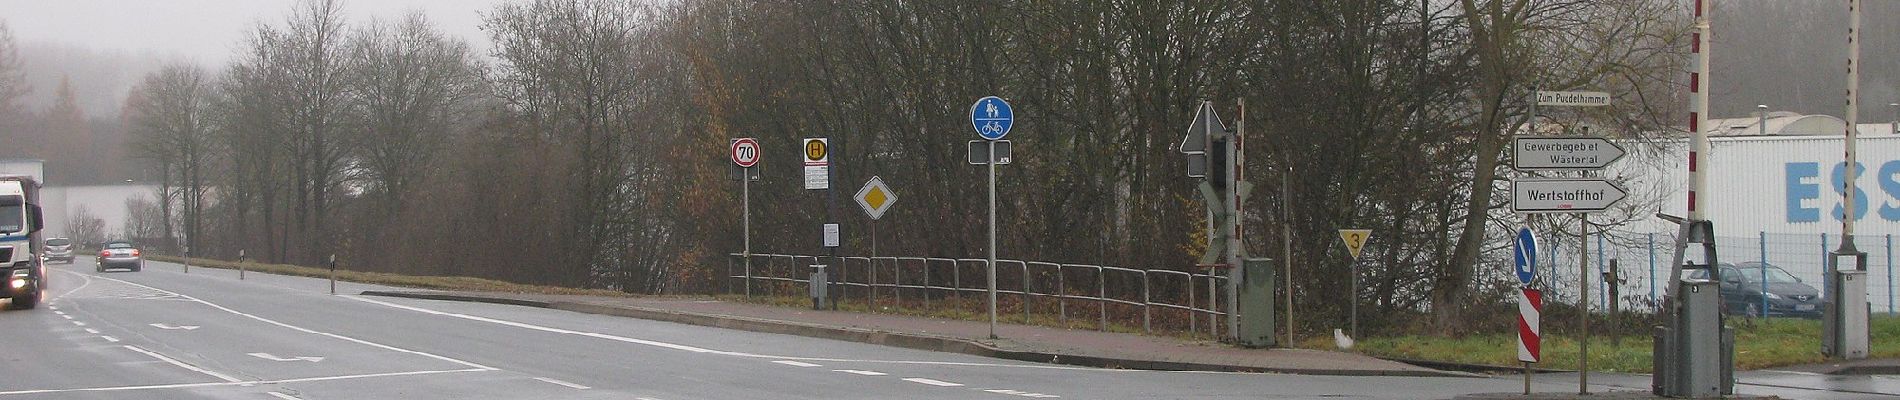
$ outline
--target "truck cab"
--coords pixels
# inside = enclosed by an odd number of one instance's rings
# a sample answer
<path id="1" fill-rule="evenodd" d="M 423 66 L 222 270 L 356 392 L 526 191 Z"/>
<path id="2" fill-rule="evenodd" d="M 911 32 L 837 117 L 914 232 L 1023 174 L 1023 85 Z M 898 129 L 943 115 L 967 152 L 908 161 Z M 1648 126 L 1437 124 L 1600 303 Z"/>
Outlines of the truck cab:
<path id="1" fill-rule="evenodd" d="M 29 309 L 35 307 L 42 298 L 47 276 L 45 272 L 41 254 L 44 250 L 40 231 L 44 226 L 39 197 L 40 184 L 31 177 L 19 176 L 0 176 L 0 277 L 4 277 L 4 282 L 0 282 L 0 290 L 9 300 L 8 307 L 16 309 Z"/>

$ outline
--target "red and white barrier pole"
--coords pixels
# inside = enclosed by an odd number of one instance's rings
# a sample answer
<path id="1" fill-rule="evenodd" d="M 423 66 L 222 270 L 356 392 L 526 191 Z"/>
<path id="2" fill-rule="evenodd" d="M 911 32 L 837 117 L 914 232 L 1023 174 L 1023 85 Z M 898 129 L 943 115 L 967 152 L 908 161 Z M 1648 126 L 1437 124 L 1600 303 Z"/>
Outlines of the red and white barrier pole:
<path id="1" fill-rule="evenodd" d="M 1518 343 L 1518 359 L 1524 363 L 1525 394 L 1530 395 L 1531 369 L 1530 364 L 1538 362 L 1541 358 L 1541 341 L 1540 316 L 1542 307 L 1541 292 L 1535 289 L 1523 288 L 1518 295 L 1519 315 L 1517 319 Z"/>

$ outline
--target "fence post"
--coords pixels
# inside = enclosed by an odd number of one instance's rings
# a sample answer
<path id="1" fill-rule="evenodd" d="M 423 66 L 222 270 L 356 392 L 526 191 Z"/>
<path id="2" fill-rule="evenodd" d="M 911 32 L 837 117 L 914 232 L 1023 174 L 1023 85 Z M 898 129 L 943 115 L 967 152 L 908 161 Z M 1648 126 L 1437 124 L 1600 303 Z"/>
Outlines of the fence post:
<path id="1" fill-rule="evenodd" d="M 1831 273 L 1828 273 L 1827 268 L 1829 264 L 1828 256 L 1831 251 L 1828 244 L 1829 242 L 1828 233 L 1821 233 L 1821 262 L 1822 270 L 1821 275 L 1823 284 L 1823 288 L 1827 288 L 1831 287 Z M 1824 295 L 1828 292 L 1823 291 Z"/>
<path id="2" fill-rule="evenodd" d="M 876 258 L 871 258 L 867 264 L 867 282 L 865 287 L 866 301 L 869 312 L 877 312 L 875 300 L 875 291 L 876 279 L 875 270 L 876 266 L 875 264 Z"/>
<path id="3" fill-rule="evenodd" d="M 902 264 L 900 259 L 893 262 L 893 272 L 894 276 L 893 285 L 894 305 L 901 310 L 902 308 L 902 298 L 901 293 L 902 285 L 901 274 Z"/>
<path id="4" fill-rule="evenodd" d="M 1195 297 L 1195 281 L 1192 275 L 1192 270 L 1190 269 L 1187 274 L 1186 280 L 1187 284 L 1187 313 L 1190 318 L 1189 329 L 1189 333 L 1193 334 L 1198 332 L 1198 314 L 1194 309 L 1196 304 Z"/>
<path id="5" fill-rule="evenodd" d="M 1758 231 L 1758 238 L 1759 261 L 1763 266 L 1760 270 L 1760 293 L 1758 297 L 1760 301 L 1760 310 L 1763 318 L 1765 318 L 1769 309 L 1769 301 L 1766 296 L 1767 268 L 1766 238 L 1765 231 Z"/>
<path id="6" fill-rule="evenodd" d="M 1020 262 L 1022 269 L 1021 275 L 1022 279 L 1023 294 L 1022 299 L 1022 308 L 1024 317 L 1023 322 L 1026 325 L 1031 324 L 1031 313 L 1030 309 L 1032 297 L 1031 294 L 1031 284 L 1030 271 L 1027 262 Z"/>
<path id="7" fill-rule="evenodd" d="M 1056 264 L 1056 298 L 1058 302 L 1058 319 L 1059 323 L 1063 328 L 1067 329 L 1066 318 L 1066 293 L 1065 284 L 1066 276 L 1063 270 L 1063 264 Z"/>
<path id="8" fill-rule="evenodd" d="M 1893 238 L 1893 234 L 1886 234 L 1886 244 L 1885 253 L 1887 262 L 1888 276 L 1887 274 L 1889 297 L 1889 314 L 1895 313 L 1894 273 Z"/>
<path id="9" fill-rule="evenodd" d="M 1152 335 L 1151 316 L 1150 291 L 1149 286 L 1149 276 L 1147 272 L 1143 270 L 1142 275 L 1143 286 L 1142 291 L 1143 304 L 1144 322 L 1144 332 Z"/>
<path id="10" fill-rule="evenodd" d="M 931 291 L 929 282 L 930 272 L 930 261 L 927 257 L 923 262 L 922 277 L 922 296 L 924 308 L 927 309 L 931 308 Z M 959 265 L 953 261 L 953 274 L 958 270 Z M 952 291 L 954 297 L 958 292 Z"/>
<path id="11" fill-rule="evenodd" d="M 1100 266 L 1096 266 L 1098 279 L 1098 307 L 1100 318 L 1098 328 L 1101 331 L 1106 331 L 1108 326 L 1107 317 L 1107 309 L 1108 305 L 1105 288 L 1106 282 L 1105 273 L 1107 271 Z"/>
<path id="12" fill-rule="evenodd" d="M 951 293 L 952 297 L 958 300 L 961 298 L 961 280 L 960 275 L 961 265 L 961 261 L 953 261 L 953 281 Z"/>
<path id="13" fill-rule="evenodd" d="M 1656 285 L 1657 280 L 1655 275 L 1657 270 L 1655 244 L 1655 235 L 1653 232 L 1646 235 L 1648 243 L 1647 249 L 1649 269 L 1649 288 L 1651 293 L 1650 300 L 1653 306 L 1660 307 L 1657 297 L 1658 295 Z"/>

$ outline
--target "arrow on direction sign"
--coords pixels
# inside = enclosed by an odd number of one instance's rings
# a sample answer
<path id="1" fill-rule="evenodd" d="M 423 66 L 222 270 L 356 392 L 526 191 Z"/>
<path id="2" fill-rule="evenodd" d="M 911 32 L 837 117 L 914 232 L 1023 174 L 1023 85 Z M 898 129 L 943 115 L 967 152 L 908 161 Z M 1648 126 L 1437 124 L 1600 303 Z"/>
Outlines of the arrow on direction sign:
<path id="1" fill-rule="evenodd" d="M 153 323 L 149 325 L 159 329 L 170 330 L 194 330 L 199 328 L 199 326 L 183 325 L 175 326 L 166 324 L 158 323 Z"/>
<path id="2" fill-rule="evenodd" d="M 1615 204 L 1627 196 L 1627 192 L 1613 183 L 1600 178 L 1548 178 L 1544 179 L 1519 179 L 1512 182 L 1512 210 L 1519 213 L 1593 213 L 1602 211 Z"/>
<path id="3" fill-rule="evenodd" d="M 323 357 L 316 357 L 306 356 L 285 358 L 276 356 L 269 353 L 248 353 L 248 355 L 272 361 L 286 362 L 297 361 L 320 362 L 326 358 Z"/>
<path id="4" fill-rule="evenodd" d="M 1554 136 L 1550 137 L 1520 136 L 1513 139 L 1513 168 L 1521 170 L 1569 170 L 1602 168 L 1618 160 L 1626 154 L 1625 150 L 1614 142 L 1602 137 L 1586 136 Z"/>

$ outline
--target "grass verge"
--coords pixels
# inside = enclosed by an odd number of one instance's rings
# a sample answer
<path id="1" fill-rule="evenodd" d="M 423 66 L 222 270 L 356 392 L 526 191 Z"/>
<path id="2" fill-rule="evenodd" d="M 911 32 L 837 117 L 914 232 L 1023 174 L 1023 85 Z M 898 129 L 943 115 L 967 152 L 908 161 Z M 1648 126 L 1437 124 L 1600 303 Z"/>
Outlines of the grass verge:
<path id="1" fill-rule="evenodd" d="M 1746 370 L 1819 363 L 1827 360 L 1820 352 L 1820 322 L 1816 320 L 1771 318 L 1749 324 L 1737 319 L 1729 320 L 1736 333 L 1736 368 Z M 1357 342 L 1356 351 L 1373 356 L 1500 366 L 1518 366 L 1515 334 L 1496 334 L 1454 338 L 1415 335 L 1365 338 Z M 1595 371 L 1647 373 L 1651 370 L 1651 338 L 1647 336 L 1625 336 L 1620 338 L 1592 337 L 1589 344 L 1589 367 Z M 1881 315 L 1870 320 L 1870 358 L 1900 358 L 1900 317 Z M 1543 361 L 1535 367 L 1571 370 L 1577 369 L 1579 344 L 1575 337 L 1547 332 L 1542 341 Z M 1326 348 L 1330 346 L 1331 337 L 1302 342 L 1302 347 Z"/>

